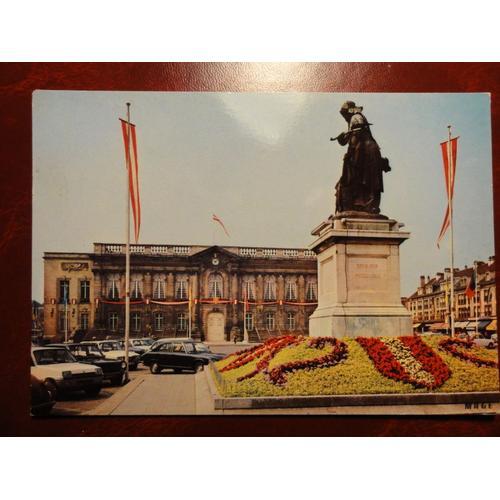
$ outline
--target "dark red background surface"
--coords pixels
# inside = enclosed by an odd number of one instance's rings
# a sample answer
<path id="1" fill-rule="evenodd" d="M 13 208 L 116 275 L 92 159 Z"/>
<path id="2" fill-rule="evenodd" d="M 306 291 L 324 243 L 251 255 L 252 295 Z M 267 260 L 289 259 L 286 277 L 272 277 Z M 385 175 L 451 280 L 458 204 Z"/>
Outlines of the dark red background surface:
<path id="1" fill-rule="evenodd" d="M 500 116 L 500 65 L 477 63 L 452 64 L 436 63 L 288 63 L 284 64 L 212 63 L 4 63 L 0 65 L 0 230 L 0 431 L 1 435 L 84 436 L 116 435 L 120 436 L 155 435 L 262 435 L 267 436 L 306 435 L 398 435 L 500 435 L 500 417 L 282 417 L 278 416 L 170 417 L 112 417 L 32 419 L 29 415 L 29 353 L 31 308 L 31 208 L 32 153 L 31 136 L 31 94 L 34 89 L 197 91 L 409 92 L 490 92 L 492 97 L 493 152 L 495 202 L 495 221 L 500 210 L 498 165 L 500 142 L 500 135 L 497 128 Z M 496 230 L 495 242 L 498 249 L 499 234 Z"/>

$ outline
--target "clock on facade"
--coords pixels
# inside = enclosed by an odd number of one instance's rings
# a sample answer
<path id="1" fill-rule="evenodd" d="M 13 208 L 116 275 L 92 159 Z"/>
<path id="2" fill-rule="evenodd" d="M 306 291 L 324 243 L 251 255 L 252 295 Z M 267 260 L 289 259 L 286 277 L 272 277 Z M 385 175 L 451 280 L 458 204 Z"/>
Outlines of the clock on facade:
<path id="1" fill-rule="evenodd" d="M 216 266 L 220 263 L 219 262 L 218 258 L 214 257 L 212 260 L 212 264 L 215 266 Z"/>

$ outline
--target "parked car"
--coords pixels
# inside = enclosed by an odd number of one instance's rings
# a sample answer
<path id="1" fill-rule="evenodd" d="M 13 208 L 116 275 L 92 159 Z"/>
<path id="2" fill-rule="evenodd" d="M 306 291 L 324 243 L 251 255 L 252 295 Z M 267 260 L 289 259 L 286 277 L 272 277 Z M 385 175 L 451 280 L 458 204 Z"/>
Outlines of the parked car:
<path id="1" fill-rule="evenodd" d="M 498 347 L 497 337 L 496 334 L 495 335 L 491 335 L 491 337 L 488 337 L 484 335 L 480 335 L 476 338 L 473 339 L 474 344 L 479 347 L 485 347 L 489 349 L 493 349 Z"/>
<path id="2" fill-rule="evenodd" d="M 176 373 L 184 370 L 188 370 L 196 372 L 200 371 L 211 361 L 216 361 L 225 357 L 225 355 L 213 353 L 210 350 L 205 344 L 191 340 L 169 339 L 164 339 L 155 343 L 152 349 L 141 356 L 142 363 L 150 368 L 151 373 L 158 374 L 164 369 L 173 369 Z"/>
<path id="3" fill-rule="evenodd" d="M 129 339 L 129 351 L 132 351 L 138 353 L 139 355 L 143 354 L 146 350 L 146 349 L 138 339 Z M 126 349 L 125 348 L 125 341 L 123 340 L 119 340 L 118 342 L 122 350 Z"/>
<path id="4" fill-rule="evenodd" d="M 67 348 L 53 347 L 35 347 L 31 349 L 31 374 L 35 376 L 42 381 L 55 400 L 57 393 L 84 390 L 89 396 L 96 396 L 101 390 L 103 379 L 103 372 L 101 368 L 96 366 L 85 363 L 79 363 Z"/>
<path id="5" fill-rule="evenodd" d="M 88 363 L 101 368 L 103 372 L 103 379 L 110 382 L 113 385 L 122 385 L 125 380 L 125 372 L 126 366 L 125 361 L 107 359 L 97 345 L 91 344 L 69 343 L 67 344 L 50 344 L 51 347 L 60 347 L 67 348 L 78 361 L 84 363 Z"/>
<path id="6" fill-rule="evenodd" d="M 125 350 L 122 349 L 118 341 L 114 340 L 103 340 L 101 341 L 87 341 L 81 342 L 81 345 L 93 345 L 97 346 L 104 355 L 106 359 L 125 361 Z M 138 353 L 129 350 L 129 368 L 133 370 L 137 369 L 137 364 L 138 366 L 140 356 Z"/>
<path id="7" fill-rule="evenodd" d="M 56 401 L 53 394 L 49 391 L 42 381 L 32 374 L 31 375 L 30 385 L 31 393 L 31 414 L 35 416 L 45 416 L 49 415 Z"/>

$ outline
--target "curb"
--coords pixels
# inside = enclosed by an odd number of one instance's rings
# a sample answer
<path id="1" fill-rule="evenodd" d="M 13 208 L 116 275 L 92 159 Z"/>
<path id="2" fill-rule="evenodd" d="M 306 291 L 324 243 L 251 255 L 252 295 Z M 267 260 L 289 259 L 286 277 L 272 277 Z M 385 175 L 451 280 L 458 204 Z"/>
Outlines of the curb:
<path id="1" fill-rule="evenodd" d="M 312 396 L 256 397 L 223 397 L 219 394 L 210 370 L 207 370 L 207 378 L 214 405 L 214 410 L 239 410 L 313 408 L 323 408 L 369 406 L 436 405 L 450 404 L 481 405 L 500 402 L 500 392 L 479 392 L 404 394 L 380 394 L 348 395 Z"/>
<path id="2" fill-rule="evenodd" d="M 109 415 L 144 381 L 144 378 L 138 377 L 124 386 L 104 402 L 96 408 L 87 412 L 83 413 L 84 416 L 98 416 Z"/>

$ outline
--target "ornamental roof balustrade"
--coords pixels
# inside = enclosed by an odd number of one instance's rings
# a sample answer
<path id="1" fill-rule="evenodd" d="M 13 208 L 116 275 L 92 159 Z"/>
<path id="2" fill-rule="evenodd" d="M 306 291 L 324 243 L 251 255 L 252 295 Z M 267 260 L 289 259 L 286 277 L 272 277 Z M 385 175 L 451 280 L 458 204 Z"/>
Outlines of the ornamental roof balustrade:
<path id="1" fill-rule="evenodd" d="M 289 248 L 253 247 L 221 246 L 220 248 L 227 251 L 245 258 L 293 259 L 316 260 L 316 255 L 313 251 L 305 249 Z M 158 256 L 192 256 L 211 247 L 210 246 L 198 245 L 180 245 L 158 244 L 130 244 L 130 250 L 131 254 Z M 121 243 L 94 243 L 94 254 L 106 254 L 110 255 L 125 254 L 126 249 L 126 245 Z"/>

